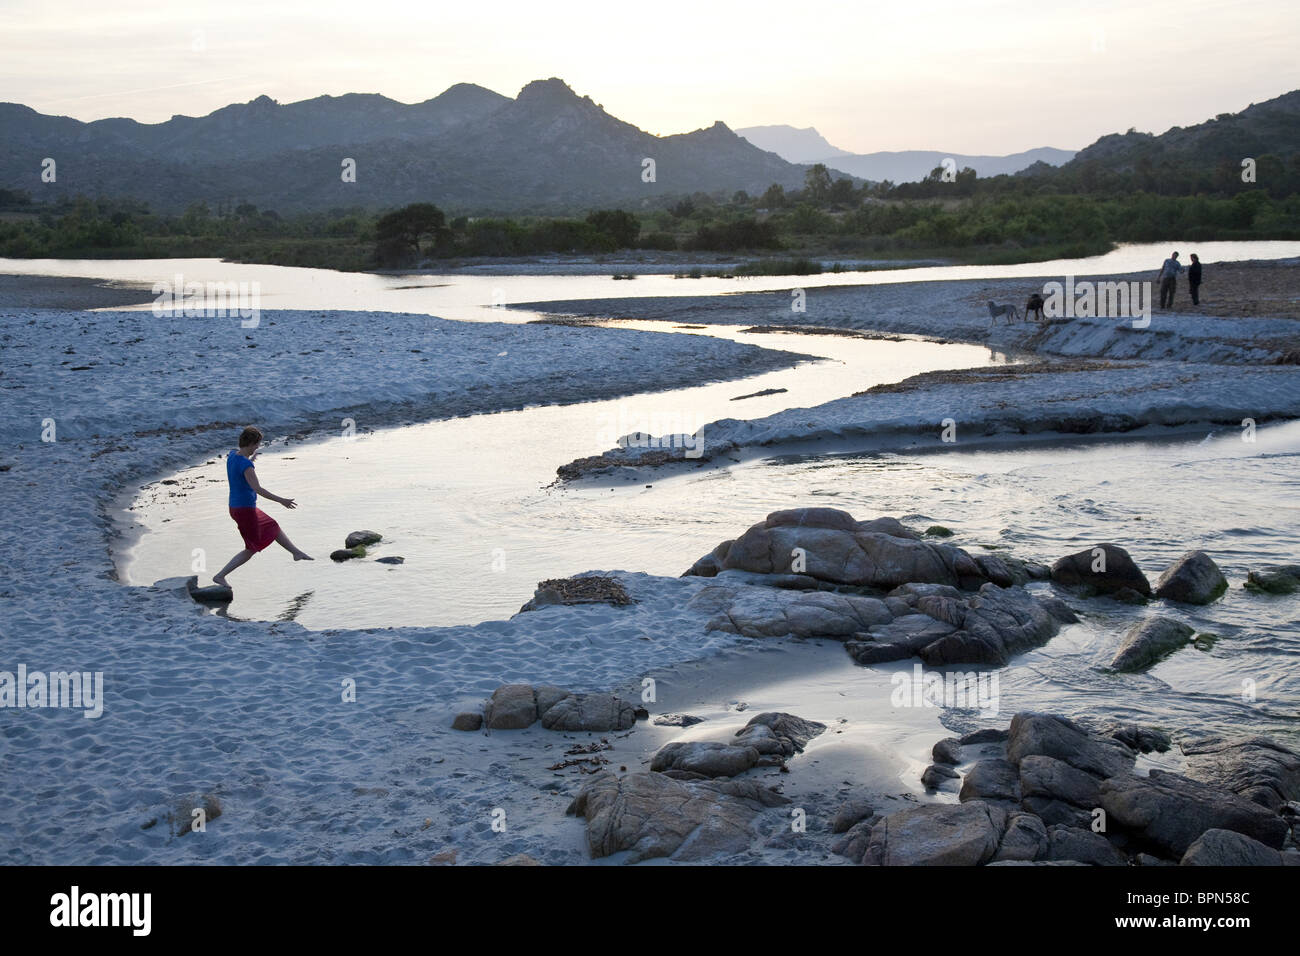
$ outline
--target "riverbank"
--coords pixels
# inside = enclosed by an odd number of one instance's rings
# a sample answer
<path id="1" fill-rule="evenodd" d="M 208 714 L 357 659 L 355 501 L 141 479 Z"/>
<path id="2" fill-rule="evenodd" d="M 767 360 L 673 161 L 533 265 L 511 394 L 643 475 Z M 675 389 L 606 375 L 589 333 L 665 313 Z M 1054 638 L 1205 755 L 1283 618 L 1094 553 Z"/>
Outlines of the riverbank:
<path id="1" fill-rule="evenodd" d="M 793 409 L 753 420 L 725 419 L 706 424 L 701 431 L 704 459 L 782 443 L 836 439 L 909 441 L 920 447 L 951 445 L 972 438 L 1058 432 L 1069 434 L 1132 431 L 1146 426 L 1231 425 L 1241 428 L 1300 416 L 1300 324 L 1285 307 L 1278 316 L 1192 313 L 1181 298 L 1173 309 L 1107 318 L 1076 316 L 1049 318 L 1048 322 L 990 323 L 986 302 L 1016 303 L 1042 288 L 1042 282 L 1011 279 L 892 284 L 807 290 L 800 312 L 792 309 L 789 291 L 713 297 L 534 303 L 569 322 L 627 318 L 918 335 L 936 340 L 981 343 L 1002 351 L 1037 355 L 1040 361 L 1013 369 L 927 374 L 808 409 Z M 1225 312 L 1251 288 L 1261 289 L 1262 301 L 1283 303 L 1300 298 L 1300 263 L 1293 261 L 1225 267 L 1205 305 Z M 662 459 L 652 439 L 640 447 L 612 449 L 601 456 L 571 463 L 559 472 L 565 478 Z M 1140 273 L 1115 276 L 1078 276 L 1072 283 L 1143 282 L 1151 277 Z"/>

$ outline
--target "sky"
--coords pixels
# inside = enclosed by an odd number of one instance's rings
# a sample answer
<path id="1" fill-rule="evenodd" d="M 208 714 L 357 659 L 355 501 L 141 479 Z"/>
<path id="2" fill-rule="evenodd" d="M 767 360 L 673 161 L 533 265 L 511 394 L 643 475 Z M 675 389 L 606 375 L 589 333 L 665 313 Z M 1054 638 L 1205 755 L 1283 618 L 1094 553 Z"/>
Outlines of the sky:
<path id="1" fill-rule="evenodd" d="M 477 84 L 512 97 L 531 80 L 557 76 L 617 117 L 656 135 L 687 132 L 722 121 L 733 129 L 776 124 L 816 128 L 832 145 L 853 152 L 930 148 L 968 154 L 1005 154 L 1040 146 L 1079 149 L 1106 133 L 1190 125 L 1300 87 L 1300 0 L 1074 2 L 1070 0 L 931 0 L 885 3 L 864 0 L 799 4 L 761 0 L 656 0 L 640 3 L 492 0 L 451 5 L 434 0 L 185 0 L 181 4 L 149 0 L 0 0 L 0 100 L 83 120 L 125 116 L 153 124 L 177 114 L 200 115 L 265 94 L 283 103 L 350 92 L 379 93 L 406 103 L 427 100 L 459 81 Z"/>

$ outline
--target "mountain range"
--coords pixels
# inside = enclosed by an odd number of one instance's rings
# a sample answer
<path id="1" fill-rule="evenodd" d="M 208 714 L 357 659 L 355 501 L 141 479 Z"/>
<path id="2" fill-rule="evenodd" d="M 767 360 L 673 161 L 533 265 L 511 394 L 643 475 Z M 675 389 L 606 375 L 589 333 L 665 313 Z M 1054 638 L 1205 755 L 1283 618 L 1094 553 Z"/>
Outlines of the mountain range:
<path id="1" fill-rule="evenodd" d="M 85 195 L 143 200 L 159 212 L 179 212 L 195 202 L 253 204 L 283 213 L 350 208 L 390 208 L 413 202 L 434 202 L 450 215 L 492 213 L 563 215 L 616 206 L 633 210 L 698 192 L 729 197 L 739 189 L 757 197 L 773 184 L 802 190 L 808 168 L 822 161 L 836 178 L 900 183 L 921 179 L 948 157 L 984 176 L 1011 173 L 1041 176 L 1059 186 L 1130 175 L 1136 169 L 1157 184 L 1171 169 L 1234 168 L 1245 158 L 1271 154 L 1291 163 L 1300 151 L 1300 90 L 1158 136 L 1134 131 L 1104 136 L 1077 154 L 1046 147 L 1001 157 L 922 151 L 856 154 L 835 148 L 814 129 L 767 125 L 734 131 L 721 122 L 687 133 L 657 137 L 609 114 L 599 105 L 555 77 L 530 82 L 513 98 L 463 82 L 422 103 L 406 104 L 372 93 L 321 97 L 284 105 L 264 96 L 199 117 L 177 116 L 156 125 L 120 118 L 88 122 L 43 114 L 20 104 L 0 103 L 0 189 L 23 191 L 41 201 Z M 55 181 L 42 181 L 45 161 L 54 160 Z M 355 161 L 355 182 L 344 181 L 345 160 Z M 654 178 L 642 177 L 646 158 L 654 160 Z"/>
<path id="2" fill-rule="evenodd" d="M 74 195 L 128 197 L 144 200 L 160 211 L 177 211 L 196 201 L 246 201 L 282 212 L 361 206 L 373 209 L 431 200 L 450 213 L 500 212 L 554 214 L 615 205 L 637 207 L 661 197 L 743 190 L 759 195 L 775 182 L 790 190 L 804 187 L 807 165 L 789 162 L 735 134 L 722 122 L 685 134 L 655 136 L 613 116 L 557 78 L 532 81 L 513 99 L 472 84 L 457 84 L 429 101 L 408 105 L 372 93 L 329 96 L 283 105 L 265 96 L 199 117 L 178 116 L 157 125 L 116 118 L 87 122 L 45 115 L 19 104 L 0 104 L 0 187 L 24 190 L 40 200 Z M 55 183 L 41 182 L 42 161 L 55 159 Z M 355 160 L 356 182 L 344 182 L 343 160 Z M 654 159 L 654 181 L 643 179 L 644 159 Z"/>
<path id="3" fill-rule="evenodd" d="M 1075 157 L 1075 151 L 1043 147 L 1004 156 L 972 155 L 932 150 L 888 151 L 857 154 L 834 147 L 813 127 L 801 129 L 786 125 L 739 128 L 736 133 L 762 149 L 774 152 L 792 163 L 820 163 L 873 182 L 888 180 L 896 183 L 922 180 L 948 157 L 954 160 L 958 169 L 970 167 L 981 177 L 1015 173 L 1040 162 L 1053 166 L 1060 166 Z"/>

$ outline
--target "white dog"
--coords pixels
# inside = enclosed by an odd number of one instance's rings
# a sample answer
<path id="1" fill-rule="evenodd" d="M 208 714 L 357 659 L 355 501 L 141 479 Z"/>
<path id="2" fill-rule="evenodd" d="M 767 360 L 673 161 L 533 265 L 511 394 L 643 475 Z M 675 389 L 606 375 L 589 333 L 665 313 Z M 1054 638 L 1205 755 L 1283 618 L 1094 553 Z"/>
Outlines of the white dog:
<path id="1" fill-rule="evenodd" d="M 1019 319 L 1019 313 L 1014 305 L 999 305 L 990 300 L 987 304 L 990 315 L 990 326 L 991 328 L 999 316 L 1006 316 L 1008 324 Z"/>

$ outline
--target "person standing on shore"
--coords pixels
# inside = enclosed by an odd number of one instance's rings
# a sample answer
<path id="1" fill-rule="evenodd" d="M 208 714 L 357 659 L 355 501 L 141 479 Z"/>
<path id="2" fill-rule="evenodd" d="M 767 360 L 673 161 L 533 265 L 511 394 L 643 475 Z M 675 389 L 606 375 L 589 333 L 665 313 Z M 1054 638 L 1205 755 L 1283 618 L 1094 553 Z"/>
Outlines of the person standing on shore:
<path id="1" fill-rule="evenodd" d="M 1175 294 L 1177 275 L 1185 269 L 1178 261 L 1179 252 L 1174 251 L 1169 259 L 1165 260 L 1158 275 L 1160 283 L 1160 308 L 1172 308 Z"/>
<path id="2" fill-rule="evenodd" d="M 1187 271 L 1188 275 L 1188 281 L 1191 298 L 1194 305 L 1199 305 L 1199 289 L 1202 279 L 1202 267 L 1197 254 L 1191 254 L 1191 264 Z"/>
<path id="3" fill-rule="evenodd" d="M 230 487 L 229 511 L 243 539 L 245 547 L 230 560 L 212 579 L 216 584 L 223 587 L 229 587 L 226 576 L 273 542 L 278 543 L 292 554 L 295 560 L 314 560 L 294 545 L 276 521 L 256 506 L 258 493 L 290 509 L 297 507 L 294 500 L 277 496 L 260 485 L 253 462 L 263 439 L 263 433 L 254 426 L 248 426 L 241 432 L 238 449 L 232 449 L 227 456 L 227 474 Z"/>

